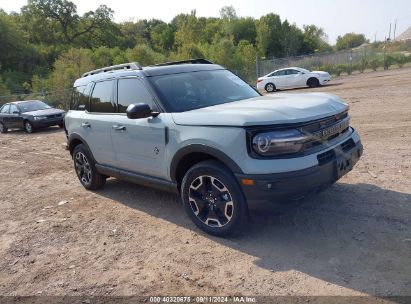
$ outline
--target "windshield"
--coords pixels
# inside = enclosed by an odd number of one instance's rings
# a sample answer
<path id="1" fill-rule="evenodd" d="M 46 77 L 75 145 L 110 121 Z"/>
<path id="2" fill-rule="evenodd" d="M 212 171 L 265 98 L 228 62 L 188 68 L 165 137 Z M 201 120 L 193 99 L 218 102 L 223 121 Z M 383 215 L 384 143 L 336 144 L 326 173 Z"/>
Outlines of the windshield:
<path id="1" fill-rule="evenodd" d="M 226 70 L 214 70 L 212 71 L 202 71 L 169 75 L 165 75 L 150 77 L 150 81 L 155 87 L 161 96 L 165 107 L 168 112 L 182 112 L 205 107 L 246 99 L 260 96 L 255 90 L 237 76 Z"/>
<path id="2" fill-rule="evenodd" d="M 50 109 L 51 107 L 43 102 L 39 101 L 30 101 L 28 102 L 21 103 L 18 105 L 20 109 L 21 113 L 28 112 L 41 110 Z"/>

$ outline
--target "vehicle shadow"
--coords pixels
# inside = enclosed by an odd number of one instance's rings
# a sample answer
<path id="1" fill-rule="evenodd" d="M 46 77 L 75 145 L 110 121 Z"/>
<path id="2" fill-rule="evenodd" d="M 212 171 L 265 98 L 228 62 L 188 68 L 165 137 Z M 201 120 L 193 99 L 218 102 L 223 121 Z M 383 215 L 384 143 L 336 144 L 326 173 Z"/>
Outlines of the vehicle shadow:
<path id="1" fill-rule="evenodd" d="M 97 193 L 155 217 L 161 218 L 180 226 L 193 230 L 223 245 L 256 257 L 256 265 L 274 272 L 293 270 L 301 272 L 327 282 L 376 296 L 403 295 L 411 295 L 411 195 L 384 189 L 370 184 L 355 184 L 338 183 L 322 193 L 306 201 L 301 205 L 280 215 L 268 210 L 251 211 L 251 221 L 246 230 L 238 235 L 229 239 L 219 238 L 206 235 L 194 226 L 185 214 L 180 202 L 178 196 L 149 189 L 113 179 L 109 179 L 105 188 Z"/>
<path id="2" fill-rule="evenodd" d="M 35 135 L 39 133 L 42 134 L 50 134 L 62 132 L 64 131 L 64 129 L 57 126 L 51 126 L 51 127 L 36 129 L 33 133 L 29 134 L 27 133 L 22 129 L 10 129 L 6 132 L 13 134 L 13 133 L 20 134 L 27 134 L 28 136 L 33 135 Z"/>
<path id="3" fill-rule="evenodd" d="M 333 87 L 343 85 L 341 84 L 345 84 L 342 82 L 333 82 L 335 83 L 330 83 L 325 85 L 321 85 L 321 86 L 315 88 L 303 87 L 290 88 L 278 90 L 274 92 L 265 92 L 263 93 L 268 95 L 283 92 L 288 92 L 304 90 L 316 90 L 314 91 L 320 90 L 323 88 Z"/>

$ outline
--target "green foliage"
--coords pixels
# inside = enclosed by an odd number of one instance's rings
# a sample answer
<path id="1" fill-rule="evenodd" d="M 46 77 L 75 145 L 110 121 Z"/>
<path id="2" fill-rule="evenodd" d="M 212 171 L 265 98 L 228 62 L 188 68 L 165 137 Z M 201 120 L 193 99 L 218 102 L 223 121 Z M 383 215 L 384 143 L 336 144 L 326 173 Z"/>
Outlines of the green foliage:
<path id="1" fill-rule="evenodd" d="M 396 64 L 397 64 L 399 68 L 402 68 L 409 60 L 409 58 L 403 54 L 398 54 L 398 55 L 394 57 L 394 60 Z"/>
<path id="2" fill-rule="evenodd" d="M 336 49 L 338 50 L 354 48 L 359 46 L 368 41 L 366 39 L 364 34 L 348 33 L 343 36 L 338 36 L 337 38 Z"/>
<path id="3" fill-rule="evenodd" d="M 135 61 L 145 65 L 167 61 L 201 57 L 207 58 L 228 68 L 250 82 L 255 82 L 255 61 L 256 55 L 267 59 L 321 52 L 332 51 L 332 47 L 327 42 L 327 36 L 322 29 L 314 25 L 304 25 L 303 30 L 272 12 L 257 19 L 246 17 L 239 17 L 232 6 L 223 7 L 218 18 L 197 17 L 195 9 L 188 14 L 179 14 L 168 23 L 155 19 L 148 20 L 144 19 L 117 23 L 113 23 L 113 12 L 109 7 L 102 5 L 96 9 L 79 15 L 76 5 L 71 0 L 28 0 L 27 5 L 22 8 L 21 12 L 8 14 L 0 9 L 0 90 L 4 93 L 21 94 L 38 93 L 51 98 L 48 102 L 67 104 L 67 96 L 73 81 L 84 72 L 95 68 Z M 409 50 L 404 43 L 393 42 L 389 44 L 375 44 L 375 52 L 380 54 L 378 58 L 378 67 L 383 65 L 382 54 Z M 350 65 L 323 65 L 322 61 L 314 62 L 309 58 L 302 66 L 315 65 L 315 69 L 321 68 L 337 75 L 351 72 Z M 357 46 L 366 41 L 362 34 L 350 33 L 338 38 L 337 49 Z M 385 64 L 403 66 L 410 57 L 388 56 Z M 373 61 L 356 63 L 353 67 L 361 72 L 368 66 L 373 68 Z"/>
<path id="4" fill-rule="evenodd" d="M 54 69 L 51 75 L 51 79 L 50 79 L 53 91 L 66 92 L 66 94 L 60 94 L 54 97 L 55 102 L 62 104 L 66 110 L 69 108 L 70 91 L 74 81 L 87 71 L 93 70 L 95 66 L 92 61 L 92 54 L 91 50 L 85 49 L 77 49 L 73 48 L 61 54 L 54 64 Z"/>
<path id="5" fill-rule="evenodd" d="M 146 65 L 150 65 L 163 62 L 165 60 L 165 56 L 163 54 L 159 53 L 156 52 L 146 45 L 139 45 L 132 49 L 128 49 L 126 52 L 126 56 L 129 62 L 135 62 L 135 61 L 144 66 Z"/>
<path id="6" fill-rule="evenodd" d="M 383 65 L 383 64 L 380 59 L 376 58 L 374 58 L 369 61 L 369 67 L 374 71 L 376 71 L 379 67 Z"/>

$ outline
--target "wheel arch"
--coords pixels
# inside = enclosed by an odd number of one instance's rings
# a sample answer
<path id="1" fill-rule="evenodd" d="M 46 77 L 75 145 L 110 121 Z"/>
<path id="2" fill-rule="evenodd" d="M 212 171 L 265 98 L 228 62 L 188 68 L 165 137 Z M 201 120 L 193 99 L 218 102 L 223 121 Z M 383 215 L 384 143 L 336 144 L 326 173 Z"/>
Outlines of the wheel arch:
<path id="1" fill-rule="evenodd" d="M 314 76 L 311 76 L 307 79 L 306 84 L 308 87 L 311 81 L 316 81 L 319 85 L 319 81 L 318 77 Z"/>
<path id="2" fill-rule="evenodd" d="M 229 169 L 234 173 L 241 173 L 243 172 L 239 166 L 228 156 L 223 152 L 217 149 L 203 145 L 199 144 L 192 144 L 181 149 L 175 154 L 171 162 L 170 167 L 170 176 L 172 181 L 177 183 L 178 189 L 180 189 L 181 182 L 186 172 L 195 164 L 205 160 L 209 160 L 213 159 L 218 161 L 225 165 Z"/>
<path id="3" fill-rule="evenodd" d="M 75 133 L 69 136 L 68 144 L 70 155 L 73 155 L 73 150 L 74 152 L 75 147 L 81 144 L 85 145 L 90 152 L 91 156 L 92 156 L 94 161 L 95 161 L 94 156 L 93 156 L 89 146 L 88 145 L 84 139 L 79 135 Z"/>

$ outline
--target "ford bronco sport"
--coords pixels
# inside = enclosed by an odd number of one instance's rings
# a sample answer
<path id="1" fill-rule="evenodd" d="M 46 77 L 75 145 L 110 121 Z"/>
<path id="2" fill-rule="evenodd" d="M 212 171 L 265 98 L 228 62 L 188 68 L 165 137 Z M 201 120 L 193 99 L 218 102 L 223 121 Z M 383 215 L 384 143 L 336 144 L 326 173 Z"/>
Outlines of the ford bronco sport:
<path id="1" fill-rule="evenodd" d="M 68 142 L 68 148 L 73 158 L 75 170 L 82 185 L 87 189 L 93 190 L 102 187 L 109 176 L 164 190 L 179 193 L 186 211 L 196 225 L 207 233 L 223 236 L 243 226 L 248 208 L 261 201 L 275 202 L 283 198 L 299 199 L 316 192 L 332 184 L 349 171 L 361 156 L 363 150 L 358 133 L 349 125 L 348 105 L 336 96 L 323 93 L 261 95 L 237 76 L 220 66 L 203 59 L 197 59 L 142 67 L 136 63 L 123 64 L 87 72 L 74 83 L 72 110 L 65 117 L 65 126 Z"/>

